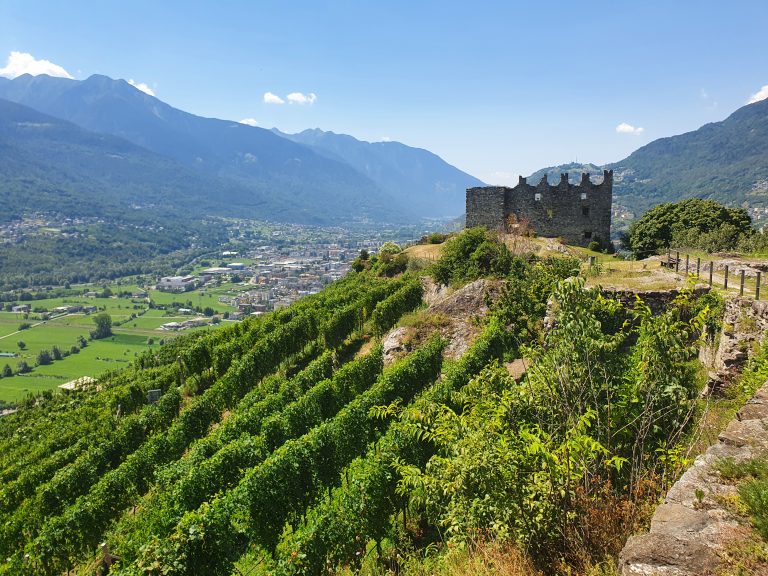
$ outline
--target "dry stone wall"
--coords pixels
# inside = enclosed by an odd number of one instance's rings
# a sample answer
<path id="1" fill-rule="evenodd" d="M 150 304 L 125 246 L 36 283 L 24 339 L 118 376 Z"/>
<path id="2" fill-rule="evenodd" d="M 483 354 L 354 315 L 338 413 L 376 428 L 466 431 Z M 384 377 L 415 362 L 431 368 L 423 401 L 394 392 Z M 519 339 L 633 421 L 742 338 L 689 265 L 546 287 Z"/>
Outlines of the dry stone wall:
<path id="1" fill-rule="evenodd" d="M 746 298 L 736 298 L 726 300 L 723 321 L 723 328 L 714 350 L 706 347 L 701 348 L 700 359 L 709 370 L 709 392 L 716 392 L 728 386 L 739 374 L 744 364 L 755 347 L 762 342 L 765 334 L 768 330 L 768 302 L 751 300 Z"/>
<path id="2" fill-rule="evenodd" d="M 753 458 L 768 450 L 768 382 L 758 391 L 720 435 L 717 442 L 695 460 L 693 464 L 674 485 L 654 514 L 649 533 L 631 537 L 620 554 L 619 564 L 621 576 L 642 576 L 663 575 L 686 576 L 714 576 L 720 573 L 729 548 L 744 538 L 748 530 L 724 503 L 736 495 L 737 487 L 723 480 L 717 470 L 717 462 L 724 458 L 732 458 L 738 462 Z"/>

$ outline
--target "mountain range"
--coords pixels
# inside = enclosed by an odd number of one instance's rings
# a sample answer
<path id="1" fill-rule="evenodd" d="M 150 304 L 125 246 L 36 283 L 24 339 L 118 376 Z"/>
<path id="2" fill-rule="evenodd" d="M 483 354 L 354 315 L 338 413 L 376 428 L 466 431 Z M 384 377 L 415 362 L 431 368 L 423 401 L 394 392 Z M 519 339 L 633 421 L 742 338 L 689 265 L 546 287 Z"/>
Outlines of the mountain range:
<path id="1" fill-rule="evenodd" d="M 0 78 L 0 99 L 19 104 L 80 127 L 80 133 L 69 129 L 57 132 L 57 146 L 72 135 L 72 148 L 83 152 L 84 142 L 95 143 L 94 135 L 112 135 L 104 147 L 116 146 L 119 138 L 142 161 L 157 188 L 166 190 L 172 198 L 184 198 L 208 213 L 297 222 L 328 223 L 361 218 L 377 221 L 414 221 L 422 217 L 450 216 L 462 212 L 464 188 L 480 182 L 428 152 L 393 142 L 383 146 L 361 142 L 350 137 L 320 132 L 313 143 L 302 134 L 289 136 L 235 122 L 197 116 L 172 107 L 123 81 L 96 74 L 82 81 L 63 78 L 24 75 L 12 80 Z M 122 196 L 120 178 L 115 178 L 114 189 L 102 188 L 104 195 Z M 74 170 L 85 162 L 73 155 L 73 167 L 57 166 Z M 103 184 L 83 174 L 89 186 Z M 0 116 L 7 126 L 12 117 Z M 178 172 L 180 177 L 168 176 L 167 171 Z M 6 104 L 0 112 L 10 110 Z M 209 191 L 201 196 L 200 189 Z"/>
<path id="2" fill-rule="evenodd" d="M 746 207 L 758 221 L 768 213 L 768 100 L 762 100 L 739 108 L 723 121 L 706 124 L 695 131 L 655 140 L 637 150 L 623 160 L 602 166 L 574 163 L 540 169 L 529 177 L 533 183 L 546 174 L 550 182 L 557 182 L 560 172 L 568 172 L 576 181 L 582 172 L 602 176 L 602 169 L 614 169 L 614 202 L 621 217 L 628 219 L 639 216 L 650 208 L 662 202 L 671 202 L 693 197 L 716 200 L 727 205 Z"/>
<path id="3" fill-rule="evenodd" d="M 316 129 L 290 134 L 234 122 L 197 116 L 172 107 L 124 82 L 96 74 L 84 80 L 24 75 L 12 80 L 0 78 L 0 186 L 5 200 L 0 207 L 0 218 L 14 218 L 27 209 L 53 207 L 63 214 L 131 214 L 135 219 L 163 213 L 199 217 L 209 215 L 250 217 L 280 221 L 325 224 L 357 220 L 379 222 L 412 222 L 425 217 L 451 217 L 463 212 L 465 188 L 483 183 L 450 165 L 431 152 L 395 142 L 363 142 L 350 136 Z M 603 166 L 574 163 L 545 168 L 529 176 L 532 182 L 544 175 L 557 182 L 560 172 L 601 174 L 604 168 L 614 169 L 614 197 L 617 223 L 636 217 L 657 203 L 692 197 L 708 198 L 749 208 L 753 214 L 768 213 L 768 100 L 741 107 L 722 122 L 711 123 L 689 133 L 654 140 L 620 161 Z"/>
<path id="4" fill-rule="evenodd" d="M 426 150 L 407 146 L 398 142 L 363 142 L 351 136 L 317 129 L 309 129 L 296 134 L 287 134 L 273 128 L 274 133 L 306 146 L 331 159 L 346 163 L 372 180 L 399 204 L 406 205 L 417 214 L 436 217 L 454 217 L 464 211 L 466 188 L 484 184 L 478 179 L 458 171 L 438 156 Z"/>

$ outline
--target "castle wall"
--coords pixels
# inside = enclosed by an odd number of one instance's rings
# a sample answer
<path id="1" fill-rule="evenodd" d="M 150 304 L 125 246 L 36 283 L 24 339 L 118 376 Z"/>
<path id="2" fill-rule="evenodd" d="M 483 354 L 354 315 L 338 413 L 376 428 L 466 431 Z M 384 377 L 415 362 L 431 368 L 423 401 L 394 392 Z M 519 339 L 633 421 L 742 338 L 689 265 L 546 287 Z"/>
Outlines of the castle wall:
<path id="1" fill-rule="evenodd" d="M 612 193 L 612 171 L 605 171 L 603 182 L 596 184 L 591 181 L 588 174 L 584 174 L 580 183 L 576 185 L 568 183 L 567 173 L 562 175 L 560 183 L 554 186 L 550 185 L 545 177 L 535 186 L 527 183 L 526 179 L 521 177 L 518 185 L 513 188 L 505 187 L 493 187 L 471 188 L 467 190 L 467 226 L 486 226 L 490 229 L 503 229 L 508 216 L 514 214 L 519 219 L 526 219 L 538 235 L 550 237 L 560 237 L 569 244 L 586 245 L 595 240 L 607 243 L 610 239 L 610 228 Z"/>
<path id="2" fill-rule="evenodd" d="M 466 227 L 484 226 L 491 230 L 499 230 L 503 228 L 505 215 L 505 187 L 481 187 L 468 189 L 466 197 Z"/>

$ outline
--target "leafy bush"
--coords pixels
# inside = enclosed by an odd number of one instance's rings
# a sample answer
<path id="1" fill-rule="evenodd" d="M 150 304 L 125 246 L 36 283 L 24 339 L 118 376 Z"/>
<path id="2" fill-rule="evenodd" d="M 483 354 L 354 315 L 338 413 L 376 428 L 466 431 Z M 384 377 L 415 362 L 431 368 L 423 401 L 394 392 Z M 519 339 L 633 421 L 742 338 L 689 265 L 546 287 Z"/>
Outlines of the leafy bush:
<path id="1" fill-rule="evenodd" d="M 432 275 L 436 281 L 442 284 L 461 283 L 471 281 L 484 276 L 506 276 L 512 267 L 513 257 L 505 245 L 493 234 L 483 227 L 477 227 L 465 230 L 445 243 L 440 260 L 434 266 Z"/>
<path id="2" fill-rule="evenodd" d="M 441 244 L 447 240 L 449 236 L 448 234 L 437 232 L 433 232 L 428 235 L 421 238 L 421 243 L 434 244 Z"/>
<path id="3" fill-rule="evenodd" d="M 51 364 L 53 360 L 50 351 L 46 350 L 41 350 L 36 357 L 36 361 L 37 365 L 41 366 Z"/>

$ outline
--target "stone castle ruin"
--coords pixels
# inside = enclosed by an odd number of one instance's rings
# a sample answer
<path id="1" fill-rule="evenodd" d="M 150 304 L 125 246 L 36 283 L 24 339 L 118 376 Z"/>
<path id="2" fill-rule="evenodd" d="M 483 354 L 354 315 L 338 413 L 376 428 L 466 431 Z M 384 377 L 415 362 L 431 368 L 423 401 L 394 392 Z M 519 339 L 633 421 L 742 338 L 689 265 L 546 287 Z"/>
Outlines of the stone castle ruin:
<path id="1" fill-rule="evenodd" d="M 585 246 L 594 240 L 606 246 L 610 241 L 613 171 L 605 169 L 602 182 L 593 184 L 588 173 L 582 173 L 581 182 L 577 185 L 569 183 L 568 174 L 561 174 L 560 184 L 553 186 L 549 184 L 545 175 L 536 186 L 528 184 L 525 177 L 520 177 L 519 182 L 515 187 L 496 186 L 468 188 L 466 192 L 466 227 L 485 226 L 491 230 L 506 230 L 511 220 L 524 221 L 540 236 L 562 238 L 566 243 Z"/>

